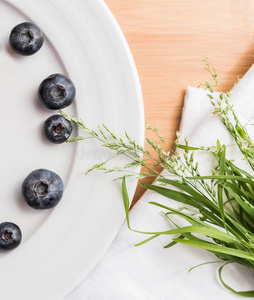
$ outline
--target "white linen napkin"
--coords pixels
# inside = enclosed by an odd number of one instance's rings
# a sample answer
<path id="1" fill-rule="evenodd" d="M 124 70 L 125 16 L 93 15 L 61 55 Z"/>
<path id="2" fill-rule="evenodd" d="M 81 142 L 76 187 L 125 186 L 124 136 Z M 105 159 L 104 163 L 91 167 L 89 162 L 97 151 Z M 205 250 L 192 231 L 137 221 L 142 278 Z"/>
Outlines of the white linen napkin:
<path id="1" fill-rule="evenodd" d="M 67 300 L 141 300 L 158 299 L 162 300 L 175 299 L 183 300 L 187 299 L 198 300 L 219 298 L 224 300 L 240 299 L 240 296 L 231 293 L 223 288 L 218 278 L 217 270 L 221 264 L 210 264 L 199 267 L 188 273 L 189 269 L 201 263 L 218 260 L 214 255 L 204 250 L 184 245 L 178 244 L 168 249 L 162 248 L 170 242 L 171 238 L 167 236 L 159 237 L 139 247 L 134 247 L 135 244 L 148 237 L 129 230 L 125 222 L 115 240 L 101 261 L 83 282 L 64 299 Z M 182 137 L 188 136 L 191 146 L 207 145 L 208 146 L 215 145 L 218 138 L 221 143 L 232 144 L 233 140 L 218 117 L 213 115 L 213 107 L 210 103 L 206 91 L 192 87 L 187 87 L 180 129 Z M 179 204 L 153 192 L 147 191 L 130 212 L 130 224 L 133 229 L 147 231 L 161 231 L 169 228 L 169 224 L 161 214 L 160 209 L 148 203 L 150 200 L 170 206 L 178 207 Z M 244 124 L 250 121 L 254 114 L 254 65 L 231 91 L 231 101 L 240 120 Z M 254 289 L 253 281 L 254 273 L 240 266 L 232 264 L 226 267 L 224 273 L 224 280 L 238 290 L 245 290 Z M 208 153 L 198 154 L 197 159 L 200 163 L 201 171 L 210 173 L 214 163 Z M 230 147 L 227 154 L 229 158 L 237 159 L 237 165 L 241 164 L 241 167 L 246 168 L 246 163 L 241 160 L 241 155 L 237 147 Z M 251 126 L 248 126 L 250 134 L 254 132 Z"/>

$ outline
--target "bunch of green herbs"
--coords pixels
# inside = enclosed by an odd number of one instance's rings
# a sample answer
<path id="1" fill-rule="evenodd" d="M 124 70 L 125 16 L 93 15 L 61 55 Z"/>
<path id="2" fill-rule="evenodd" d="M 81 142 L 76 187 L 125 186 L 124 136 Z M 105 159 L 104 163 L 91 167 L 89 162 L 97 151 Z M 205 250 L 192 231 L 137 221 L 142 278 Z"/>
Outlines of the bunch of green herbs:
<path id="1" fill-rule="evenodd" d="M 254 291 L 237 291 L 225 283 L 222 277 L 222 268 L 229 263 L 237 263 L 254 270 L 254 179 L 253 175 L 240 168 L 227 158 L 227 145 L 221 145 L 218 140 L 216 146 L 206 147 L 191 147 L 186 137 L 184 145 L 179 143 L 179 133 L 176 133 L 176 139 L 172 150 L 168 147 L 163 137 L 158 133 L 158 126 L 146 125 L 146 129 L 154 133 L 156 140 L 146 137 L 146 142 L 152 147 L 154 155 L 148 150 L 139 145 L 125 131 L 125 139 L 118 137 L 104 125 L 98 127 L 97 132 L 86 127 L 84 122 L 61 111 L 64 117 L 81 128 L 85 135 L 72 138 L 68 142 L 80 141 L 89 138 L 93 138 L 99 141 L 103 147 L 109 148 L 115 153 L 112 159 L 117 156 L 125 156 L 130 160 L 123 168 L 115 167 L 107 167 L 108 160 L 94 165 L 87 173 L 93 170 L 101 170 L 107 173 L 117 172 L 122 175 L 115 178 L 122 180 L 122 192 L 128 227 L 132 230 L 150 236 L 135 246 L 141 245 L 161 235 L 179 235 L 172 239 L 164 248 L 171 247 L 179 243 L 204 249 L 212 253 L 224 263 L 218 270 L 221 283 L 232 292 L 245 297 L 254 297 Z M 144 188 L 151 190 L 177 202 L 181 203 L 181 207 L 175 208 L 155 202 L 148 202 L 152 205 L 162 208 L 164 216 L 168 219 L 174 228 L 166 231 L 156 232 L 143 232 L 131 229 L 129 219 L 129 210 L 130 204 L 126 184 L 126 176 L 135 176 L 140 179 L 151 177 L 155 178 L 154 184 L 140 183 Z M 218 115 L 231 135 L 250 166 L 254 171 L 254 145 L 246 129 L 239 121 L 233 107 L 230 103 L 230 93 L 222 93 L 218 81 L 218 73 L 207 59 L 204 59 L 205 67 L 213 79 L 213 85 L 207 81 L 199 86 L 208 91 L 208 96 L 214 108 L 214 114 Z M 217 167 L 211 171 L 211 176 L 200 176 L 198 162 L 194 163 L 194 156 L 196 151 L 205 151 L 210 153 L 217 159 Z M 186 226 L 180 226 L 173 220 L 172 216 L 177 216 L 185 220 L 189 224 Z M 132 170 L 137 166 L 142 166 L 145 171 L 137 173 Z M 167 170 L 167 174 L 156 171 L 157 165 Z M 216 99 L 214 90 L 219 91 L 219 99 Z"/>

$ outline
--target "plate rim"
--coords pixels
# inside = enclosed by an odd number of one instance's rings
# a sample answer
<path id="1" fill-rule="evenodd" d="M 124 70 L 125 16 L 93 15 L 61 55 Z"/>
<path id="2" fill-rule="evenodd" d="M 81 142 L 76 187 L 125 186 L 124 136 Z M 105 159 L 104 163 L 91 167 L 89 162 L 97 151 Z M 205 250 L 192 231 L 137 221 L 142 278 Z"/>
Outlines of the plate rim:
<path id="1" fill-rule="evenodd" d="M 124 64 L 128 66 L 131 73 L 127 74 L 130 78 L 130 75 L 133 82 L 132 90 L 135 86 L 136 99 L 138 99 L 137 105 L 138 117 L 137 121 L 139 124 L 137 132 L 138 139 L 138 143 L 143 146 L 144 142 L 144 106 L 141 86 L 137 70 L 131 51 L 124 35 L 120 27 L 112 13 L 106 4 L 103 0 L 87 0 L 86 2 L 100 10 L 100 16 L 105 24 L 110 24 L 114 30 L 114 41 L 116 42 L 118 49 L 117 51 L 124 51 Z M 66 285 L 61 291 L 61 295 L 54 295 L 54 300 L 59 297 L 63 298 L 76 287 L 78 283 L 82 281 L 90 272 L 90 270 L 87 275 L 87 270 L 82 273 L 86 275 L 79 274 L 76 278 L 71 284 L 69 281 L 68 288 Z M 105 248 L 97 257 L 97 262 L 92 269 L 97 265 L 105 253 L 106 253 Z M 136 181 L 136 185 L 132 184 L 132 187 L 130 193 L 132 199 L 138 182 Z M 19 0 L 3 0 L 10 5 L 14 4 Z M 114 236 L 107 247 L 106 251 L 112 243 L 114 239 L 119 231 L 121 227 L 120 226 Z M 124 222 L 124 218 L 121 219 L 121 224 Z M 55 0 L 47 0 L 51 2 Z M 66 63 L 63 61 L 64 67 Z M 24 0 L 28 3 L 31 2 Z"/>

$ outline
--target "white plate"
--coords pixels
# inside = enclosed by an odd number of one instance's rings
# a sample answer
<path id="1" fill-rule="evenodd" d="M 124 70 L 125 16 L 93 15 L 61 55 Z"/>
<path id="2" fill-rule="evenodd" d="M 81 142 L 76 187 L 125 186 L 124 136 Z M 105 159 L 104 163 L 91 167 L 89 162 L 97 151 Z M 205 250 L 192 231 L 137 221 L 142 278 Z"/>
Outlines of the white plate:
<path id="1" fill-rule="evenodd" d="M 124 219 L 124 213 L 119 182 L 112 182 L 112 178 L 99 172 L 93 172 L 85 177 L 85 171 L 95 163 L 103 161 L 109 153 L 94 141 L 89 140 L 73 144 L 53 145 L 45 141 L 41 132 L 41 127 L 45 119 L 54 113 L 42 107 L 37 99 L 37 87 L 44 78 L 53 73 L 60 72 L 67 74 L 75 83 L 77 90 L 76 102 L 65 111 L 83 118 L 88 127 L 95 129 L 98 123 L 103 123 L 118 134 L 123 135 L 124 128 L 138 143 L 143 144 L 144 127 L 144 118 L 142 96 L 139 80 L 131 53 L 120 29 L 112 15 L 102 0 L 8 0 L 0 2 L 0 63 L 1 99 L 1 156 L 0 221 L 13 221 L 21 227 L 23 234 L 23 242 L 18 248 L 7 253 L 0 253 L 0 265 L 1 299 L 8 300 L 24 299 L 29 300 L 53 300 L 62 299 L 94 268 L 114 239 Z M 27 174 L 36 168 L 48 168 L 59 174 L 64 181 L 65 189 L 63 198 L 57 207 L 49 211 L 37 211 L 25 205 L 20 195 L 20 187 Z M 41 50 L 31 57 L 18 56 L 9 49 L 8 40 L 10 31 L 16 24 L 29 20 L 33 21 L 43 30 L 46 40 Z M 133 179 L 129 183 L 130 197 L 134 193 L 137 182 Z"/>

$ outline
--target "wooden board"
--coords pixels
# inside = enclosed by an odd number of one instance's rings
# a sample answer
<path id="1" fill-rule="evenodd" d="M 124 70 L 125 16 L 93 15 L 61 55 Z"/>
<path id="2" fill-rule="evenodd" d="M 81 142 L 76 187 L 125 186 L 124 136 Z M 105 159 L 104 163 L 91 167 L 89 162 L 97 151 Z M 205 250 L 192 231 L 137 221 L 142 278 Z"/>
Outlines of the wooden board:
<path id="1" fill-rule="evenodd" d="M 146 121 L 152 125 L 158 124 L 160 133 L 164 136 L 167 143 L 172 147 L 175 137 L 175 133 L 179 126 L 185 90 L 188 85 L 198 86 L 199 82 L 210 78 L 204 68 L 203 58 L 208 57 L 218 71 L 222 90 L 228 92 L 238 77 L 242 77 L 252 64 L 254 59 L 254 1 L 249 0 L 216 0 L 212 1 L 208 0 L 104 0 L 114 15 L 124 33 L 133 55 L 139 74 L 143 93 Z M 140 198 L 144 191 L 139 185 L 134 198 L 134 203 Z"/>

